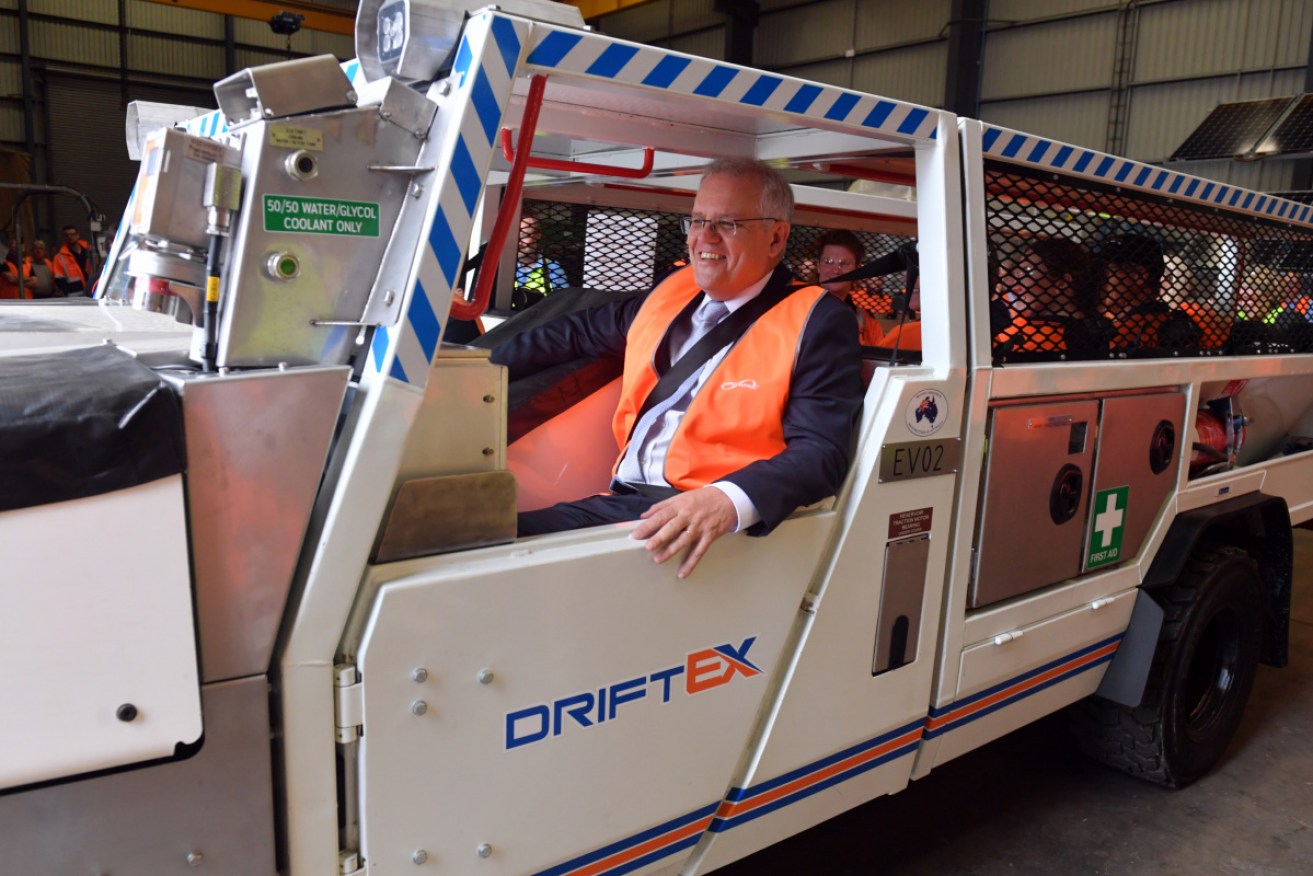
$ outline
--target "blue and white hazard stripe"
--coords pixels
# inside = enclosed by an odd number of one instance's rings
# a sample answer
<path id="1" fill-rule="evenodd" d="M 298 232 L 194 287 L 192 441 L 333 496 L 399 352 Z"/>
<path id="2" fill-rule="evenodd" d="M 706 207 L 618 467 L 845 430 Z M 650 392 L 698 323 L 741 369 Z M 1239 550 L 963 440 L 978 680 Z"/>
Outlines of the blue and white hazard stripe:
<path id="1" fill-rule="evenodd" d="M 934 139 L 943 112 L 913 104 L 813 83 L 789 77 L 569 29 L 538 26 L 534 29 L 526 66 L 534 72 L 571 75 L 618 82 L 662 92 L 698 97 L 746 107 L 756 107 L 809 120 L 850 125 L 864 132 L 911 141 Z"/>
<path id="2" fill-rule="evenodd" d="M 417 255 L 411 283 L 402 304 L 405 318 L 399 325 L 376 328 L 370 356 L 371 371 L 414 386 L 423 387 L 447 316 L 477 206 L 509 100 L 515 76 L 530 27 L 528 22 L 488 12 L 471 20 L 465 28 L 452 71 L 453 93 L 448 97 L 431 134 L 438 150 L 424 161 L 447 172 L 435 182 L 439 189 L 430 204 L 426 238 Z"/>
<path id="3" fill-rule="evenodd" d="M 991 125 L 984 125 L 981 146 L 986 155 L 1015 163 L 1057 171 L 1123 187 L 1235 210 L 1269 218 L 1308 225 L 1313 219 L 1313 205 L 1308 205 L 1160 167 Z"/>

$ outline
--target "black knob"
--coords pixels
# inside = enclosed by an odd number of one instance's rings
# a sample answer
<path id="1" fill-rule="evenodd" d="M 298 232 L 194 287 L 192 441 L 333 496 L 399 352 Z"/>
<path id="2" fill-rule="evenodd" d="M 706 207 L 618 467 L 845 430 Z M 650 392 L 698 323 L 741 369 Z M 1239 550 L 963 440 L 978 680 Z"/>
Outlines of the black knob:
<path id="1" fill-rule="evenodd" d="M 1159 474 L 1166 470 L 1173 458 L 1176 444 L 1175 429 L 1172 423 L 1166 420 L 1161 420 L 1156 426 L 1150 441 L 1149 454 L 1149 463 L 1151 470 L 1154 474 Z"/>
<path id="2" fill-rule="evenodd" d="M 116 711 L 116 716 L 120 721 L 127 722 L 131 722 L 137 717 L 138 713 L 137 707 L 130 703 L 126 703 L 119 706 Z"/>
<path id="3" fill-rule="evenodd" d="M 1074 517 L 1079 507 L 1083 489 L 1083 475 L 1081 469 L 1072 464 L 1065 464 L 1059 471 L 1052 486 L 1050 496 L 1050 514 L 1054 524 L 1061 525 Z"/>

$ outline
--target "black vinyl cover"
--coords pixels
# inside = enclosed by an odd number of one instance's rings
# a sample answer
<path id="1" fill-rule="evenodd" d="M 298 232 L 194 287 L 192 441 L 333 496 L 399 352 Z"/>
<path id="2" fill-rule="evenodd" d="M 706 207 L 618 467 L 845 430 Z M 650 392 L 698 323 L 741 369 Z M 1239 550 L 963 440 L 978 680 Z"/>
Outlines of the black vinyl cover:
<path id="1" fill-rule="evenodd" d="M 53 354 L 0 358 L 0 511 L 88 497 L 143 484 L 183 471 L 185 465 L 181 403 L 169 385 L 130 355 L 112 346 L 105 345 Z"/>

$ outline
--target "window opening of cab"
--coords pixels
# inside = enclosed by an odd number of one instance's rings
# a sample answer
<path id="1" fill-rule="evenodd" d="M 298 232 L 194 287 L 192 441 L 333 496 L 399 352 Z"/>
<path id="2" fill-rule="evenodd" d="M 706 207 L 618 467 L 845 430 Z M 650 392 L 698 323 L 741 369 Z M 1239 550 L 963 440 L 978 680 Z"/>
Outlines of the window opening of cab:
<path id="1" fill-rule="evenodd" d="M 559 265 L 569 287 L 593 288 L 624 292 L 649 289 L 670 272 L 687 264 L 686 236 L 680 225 L 686 213 L 570 203 L 525 197 L 522 204 L 522 216 L 535 216 L 539 234 L 536 243 L 528 236 L 521 237 L 516 254 L 522 263 L 533 265 L 552 263 Z M 829 229 L 814 225 L 794 224 L 791 233 L 784 263 L 800 280 L 811 283 L 817 280 L 818 240 Z M 893 318 L 891 292 L 902 289 L 905 275 L 901 272 L 857 282 L 853 295 L 854 304 L 881 318 Z M 869 262 L 894 251 L 913 237 L 884 233 L 853 231 L 866 249 L 862 259 Z"/>
<path id="2" fill-rule="evenodd" d="M 991 328 L 995 363 L 1303 352 L 1313 352 L 1313 234 L 1298 226 L 1045 173 L 1041 174 L 996 162 L 986 163 L 986 219 L 990 244 Z M 1237 189 L 1231 200 L 1242 208 L 1265 196 Z"/>

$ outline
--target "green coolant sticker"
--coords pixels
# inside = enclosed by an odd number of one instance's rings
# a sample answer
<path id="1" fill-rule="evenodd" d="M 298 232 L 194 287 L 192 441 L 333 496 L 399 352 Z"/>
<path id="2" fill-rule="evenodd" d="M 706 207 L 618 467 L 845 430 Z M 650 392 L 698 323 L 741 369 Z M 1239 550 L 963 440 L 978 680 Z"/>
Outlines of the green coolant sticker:
<path id="1" fill-rule="evenodd" d="M 1129 485 L 1096 492 L 1094 499 L 1094 512 L 1091 519 L 1089 550 L 1086 567 L 1090 569 L 1115 563 L 1123 559 L 1121 555 L 1122 539 L 1129 492 Z"/>
<path id="2" fill-rule="evenodd" d="M 285 232 L 373 237 L 379 237 L 379 203 L 333 199 L 319 199 L 265 194 L 264 199 L 264 229 L 269 232 Z"/>

